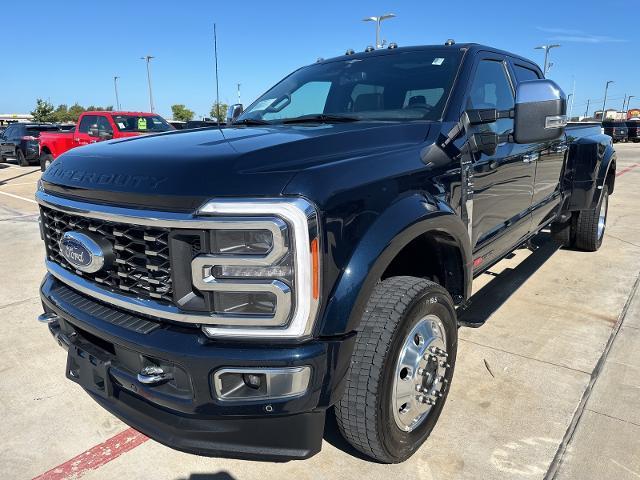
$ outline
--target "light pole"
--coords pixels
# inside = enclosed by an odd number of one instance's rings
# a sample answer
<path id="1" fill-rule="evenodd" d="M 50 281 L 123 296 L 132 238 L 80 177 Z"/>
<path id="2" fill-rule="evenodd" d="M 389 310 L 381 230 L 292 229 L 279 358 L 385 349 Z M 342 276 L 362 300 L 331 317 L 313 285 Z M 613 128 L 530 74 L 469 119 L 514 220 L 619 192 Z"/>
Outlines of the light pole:
<path id="1" fill-rule="evenodd" d="M 122 110 L 121 109 L 119 99 L 118 91 L 117 80 L 121 77 L 115 76 L 113 77 L 114 81 L 114 87 L 115 91 L 116 103 L 118 111 Z"/>
<path id="2" fill-rule="evenodd" d="M 241 104 L 241 98 L 240 91 L 241 83 L 237 83 L 237 94 L 238 104 Z"/>
<path id="3" fill-rule="evenodd" d="M 543 45 L 535 47 L 535 49 L 540 49 L 545 51 L 544 68 L 543 73 L 544 71 L 545 78 L 547 74 L 550 66 L 548 62 L 549 56 L 549 52 L 551 49 L 560 47 L 562 45 L 556 44 L 552 44 L 548 45 Z"/>
<path id="4" fill-rule="evenodd" d="M 589 115 L 590 99 L 588 99 L 585 113 L 585 117 L 588 117 Z"/>
<path id="5" fill-rule="evenodd" d="M 381 22 L 388 19 L 396 17 L 396 15 L 392 13 L 388 13 L 380 16 L 373 16 L 364 18 L 363 21 L 367 21 L 376 22 L 376 43 L 375 41 L 376 48 L 383 48 L 385 41 L 380 42 L 380 30 Z"/>
<path id="6" fill-rule="evenodd" d="M 608 89 L 610 84 L 615 83 L 614 81 L 607 81 L 605 89 L 604 102 L 603 101 L 602 116 L 602 121 L 604 122 L 606 119 L 606 110 L 605 112 L 607 97 Z"/>
<path id="7" fill-rule="evenodd" d="M 155 57 L 148 55 L 139 58 L 146 61 L 146 65 L 148 82 L 149 98 L 150 106 L 150 110 L 153 114 L 154 110 L 154 105 L 153 101 L 152 88 L 150 70 L 150 60 L 154 58 L 156 58 Z"/>
<path id="8" fill-rule="evenodd" d="M 572 110 L 571 98 L 575 95 L 572 93 L 571 93 L 567 95 L 567 99 L 566 102 L 570 109 L 569 112 L 569 118 L 571 118 Z"/>
<path id="9" fill-rule="evenodd" d="M 630 104 L 630 102 L 631 98 L 635 98 L 635 96 L 633 95 L 629 95 L 626 99 L 626 108 L 623 107 L 623 111 L 628 111 Z"/>

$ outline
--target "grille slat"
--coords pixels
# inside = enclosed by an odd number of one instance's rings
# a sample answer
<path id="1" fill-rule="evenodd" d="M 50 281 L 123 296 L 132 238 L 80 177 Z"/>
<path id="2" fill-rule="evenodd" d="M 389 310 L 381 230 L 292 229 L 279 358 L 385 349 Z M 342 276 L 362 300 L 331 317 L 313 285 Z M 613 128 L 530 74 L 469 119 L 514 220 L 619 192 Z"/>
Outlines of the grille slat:
<path id="1" fill-rule="evenodd" d="M 108 288 L 144 299 L 153 299 L 162 303 L 173 303 L 173 296 L 168 241 L 169 229 L 132 225 L 87 218 L 62 212 L 42 206 L 41 211 L 45 237 L 47 245 L 48 259 L 57 263 L 68 270 Z M 95 273 L 80 272 L 68 263 L 60 251 L 59 242 L 63 234 L 71 230 L 90 232 L 101 236 L 112 244 L 116 262 Z"/>

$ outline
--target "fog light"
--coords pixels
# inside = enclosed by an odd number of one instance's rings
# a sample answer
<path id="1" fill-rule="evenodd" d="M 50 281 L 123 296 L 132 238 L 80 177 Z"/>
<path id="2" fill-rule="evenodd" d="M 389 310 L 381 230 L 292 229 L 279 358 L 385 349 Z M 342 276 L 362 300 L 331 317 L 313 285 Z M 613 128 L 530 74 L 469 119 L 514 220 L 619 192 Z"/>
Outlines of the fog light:
<path id="1" fill-rule="evenodd" d="M 310 378 L 311 369 L 307 366 L 301 367 L 275 368 L 226 368 L 216 371 L 213 376 L 215 395 L 220 401 L 234 401 L 271 400 L 296 397 L 304 394 L 307 390 Z"/>
<path id="2" fill-rule="evenodd" d="M 259 389 L 262 383 L 262 376 L 264 375 L 250 374 L 244 374 L 243 379 L 246 385 L 250 387 L 255 389 Z"/>

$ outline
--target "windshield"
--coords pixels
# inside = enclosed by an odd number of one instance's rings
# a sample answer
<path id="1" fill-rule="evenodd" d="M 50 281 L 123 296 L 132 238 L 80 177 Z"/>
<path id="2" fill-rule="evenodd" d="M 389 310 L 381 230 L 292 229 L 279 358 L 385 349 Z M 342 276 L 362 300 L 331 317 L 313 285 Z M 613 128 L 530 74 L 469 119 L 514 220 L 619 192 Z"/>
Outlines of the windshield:
<path id="1" fill-rule="evenodd" d="M 174 129 L 168 122 L 158 115 L 151 116 L 129 115 L 113 115 L 113 120 L 120 132 L 135 132 L 139 133 L 152 132 L 162 132 Z"/>
<path id="2" fill-rule="evenodd" d="M 461 52 L 457 50 L 433 48 L 425 50 L 382 55 L 317 64 L 302 68 L 283 80 L 259 98 L 239 117 L 238 122 L 260 121 L 272 123 L 279 123 L 305 116 L 342 116 L 358 120 L 380 120 L 395 121 L 418 120 L 440 120 L 460 62 Z"/>

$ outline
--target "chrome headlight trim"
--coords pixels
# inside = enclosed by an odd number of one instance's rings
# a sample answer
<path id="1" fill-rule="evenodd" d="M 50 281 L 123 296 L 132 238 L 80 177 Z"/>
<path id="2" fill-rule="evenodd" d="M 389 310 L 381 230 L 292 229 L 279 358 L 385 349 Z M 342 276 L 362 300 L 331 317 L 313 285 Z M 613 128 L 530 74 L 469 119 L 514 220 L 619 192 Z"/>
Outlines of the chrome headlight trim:
<path id="1" fill-rule="evenodd" d="M 213 337 L 223 336 L 228 337 L 270 337 L 285 338 L 302 337 L 310 335 L 314 325 L 319 304 L 319 298 L 314 298 L 313 260 L 310 246 L 311 242 L 310 225 L 317 226 L 317 215 L 315 207 L 304 198 L 280 198 L 276 199 L 215 199 L 205 203 L 197 212 L 197 216 L 232 216 L 236 218 L 244 216 L 254 217 L 258 216 L 275 216 L 284 220 L 291 228 L 294 258 L 295 298 L 295 309 L 288 324 L 282 328 L 266 328 L 247 326 L 241 326 L 242 319 L 236 322 L 236 326 L 203 326 L 203 330 L 206 335 Z M 213 264 L 204 262 L 200 267 Z M 250 223 L 245 228 L 253 227 Z M 319 267 L 315 275 L 319 275 Z M 315 233 L 317 240 L 317 229 Z M 319 279 L 314 280 L 319 283 Z"/>

